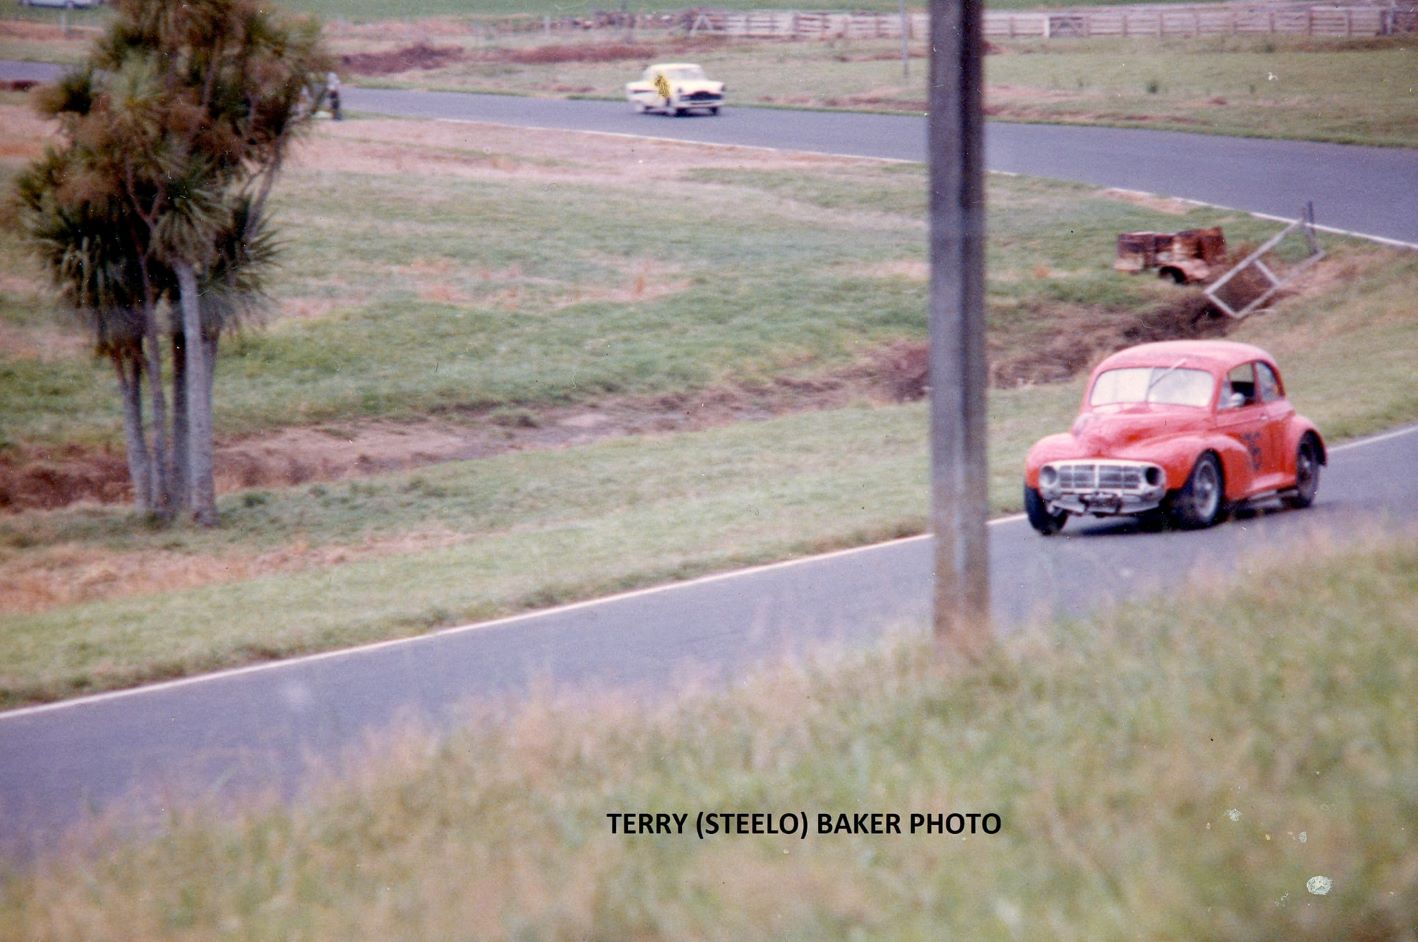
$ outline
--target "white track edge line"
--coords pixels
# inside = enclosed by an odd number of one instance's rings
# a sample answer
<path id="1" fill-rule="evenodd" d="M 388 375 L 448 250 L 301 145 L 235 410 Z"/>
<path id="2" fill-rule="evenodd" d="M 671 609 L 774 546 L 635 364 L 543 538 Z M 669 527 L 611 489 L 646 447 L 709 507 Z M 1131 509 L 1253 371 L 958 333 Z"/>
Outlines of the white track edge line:
<path id="1" fill-rule="evenodd" d="M 893 164 L 924 164 L 923 161 L 898 158 L 732 143 L 712 142 L 652 135 L 531 125 L 512 124 L 496 121 L 461 118 L 434 117 L 426 120 L 454 124 L 487 125 L 506 128 L 584 134 L 616 138 L 703 147 L 757 151 L 780 154 L 835 158 Z M 1284 223 L 1295 222 L 1293 218 L 1190 198 L 1143 190 L 1109 186 L 1001 170 L 986 170 L 990 174 L 1009 177 L 1032 176 L 1085 186 L 1099 186 L 1108 191 L 1158 199 L 1170 199 L 1196 206 L 1246 214 L 1255 218 Z M 1325 233 L 1370 241 L 1392 247 L 1418 251 L 1418 244 L 1363 232 L 1316 224 L 1314 229 Z"/>
<path id="2" fill-rule="evenodd" d="M 156 693 L 171 689 L 259 672 L 290 668 L 319 661 L 362 654 L 398 645 L 425 642 L 437 638 L 508 625 L 600 605 L 803 565 L 929 539 L 928 533 L 741 569 L 711 574 L 680 582 L 672 582 L 485 621 L 453 626 L 424 634 L 375 642 L 367 644 L 219 671 L 0 712 L 0 722 L 127 697 Z M 1329 447 L 1331 453 L 1378 443 L 1418 432 L 1418 424 Z M 987 526 L 997 526 L 1024 520 L 1027 515 L 1020 513 L 990 520 Z"/>
<path id="3" fill-rule="evenodd" d="M 155 693 L 180 687 L 260 672 L 294 667 L 323 660 L 359 655 L 402 644 L 410 644 L 557 615 L 602 604 L 606 604 L 779 570 L 928 539 L 927 533 L 823 553 L 710 574 L 683 581 L 667 583 L 515 614 L 490 620 L 448 627 L 417 635 L 390 639 L 344 648 L 227 669 L 59 701 L 18 708 L 0 713 L 0 721 L 14 718 L 148 693 Z M 989 520 L 990 527 L 1026 519 L 1022 513 Z"/>

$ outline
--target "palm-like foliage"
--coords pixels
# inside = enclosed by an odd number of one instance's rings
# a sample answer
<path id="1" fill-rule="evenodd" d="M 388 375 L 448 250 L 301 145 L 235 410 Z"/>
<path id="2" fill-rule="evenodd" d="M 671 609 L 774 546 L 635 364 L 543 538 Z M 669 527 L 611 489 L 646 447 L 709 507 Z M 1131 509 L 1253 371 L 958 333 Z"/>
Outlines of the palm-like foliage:
<path id="1" fill-rule="evenodd" d="M 315 23 L 280 18 L 257 0 L 114 0 L 115 17 L 83 66 L 37 96 L 40 111 L 59 120 L 65 146 L 48 154 L 21 177 L 19 194 L 26 234 L 71 305 L 93 329 L 99 351 L 116 357 L 126 395 L 146 375 L 151 405 L 155 456 L 148 490 L 158 508 L 183 499 L 201 522 L 216 523 L 212 475 L 211 376 L 220 335 L 258 315 L 263 279 L 276 250 L 267 228 L 265 203 L 288 147 L 307 119 L 299 107 L 301 92 L 329 68 Z M 163 383 L 164 341 L 172 362 L 174 414 L 169 427 Z M 136 464 L 133 477 L 143 500 Z M 130 433 L 130 464 L 135 451 Z"/>

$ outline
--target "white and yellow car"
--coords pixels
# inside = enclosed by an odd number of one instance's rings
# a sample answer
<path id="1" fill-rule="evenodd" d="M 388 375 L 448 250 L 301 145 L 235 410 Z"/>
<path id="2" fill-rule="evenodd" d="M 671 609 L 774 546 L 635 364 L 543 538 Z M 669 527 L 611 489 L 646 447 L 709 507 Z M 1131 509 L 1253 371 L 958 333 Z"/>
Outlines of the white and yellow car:
<path id="1" fill-rule="evenodd" d="M 626 84 L 626 97 L 637 113 L 658 112 L 674 115 L 680 115 L 696 109 L 706 110 L 711 114 L 717 114 L 724 103 L 724 82 L 710 80 L 699 65 L 686 63 L 660 63 L 647 67 L 640 80 Z"/>

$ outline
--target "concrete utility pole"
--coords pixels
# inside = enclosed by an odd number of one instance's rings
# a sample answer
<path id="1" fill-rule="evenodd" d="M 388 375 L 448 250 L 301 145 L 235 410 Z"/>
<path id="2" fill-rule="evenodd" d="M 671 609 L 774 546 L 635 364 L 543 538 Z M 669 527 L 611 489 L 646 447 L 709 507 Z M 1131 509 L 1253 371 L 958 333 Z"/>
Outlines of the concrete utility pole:
<path id="1" fill-rule="evenodd" d="M 984 303 L 984 186 L 981 0 L 931 0 L 928 141 L 930 194 L 930 343 L 932 526 L 934 537 L 934 633 L 938 648 L 974 659 L 990 645 L 987 513 L 985 308 Z"/>
<path id="2" fill-rule="evenodd" d="M 902 79 L 909 78 L 909 55 L 910 21 L 906 4 L 906 0 L 900 0 L 899 6 L 901 41 Z"/>

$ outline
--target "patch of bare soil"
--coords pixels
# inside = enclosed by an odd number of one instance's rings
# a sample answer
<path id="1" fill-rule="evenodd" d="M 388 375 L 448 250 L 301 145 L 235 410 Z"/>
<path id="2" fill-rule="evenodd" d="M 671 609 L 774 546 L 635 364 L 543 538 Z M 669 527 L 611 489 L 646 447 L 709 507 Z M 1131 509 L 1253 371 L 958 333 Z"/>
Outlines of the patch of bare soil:
<path id="1" fill-rule="evenodd" d="M 477 459 L 513 451 L 573 446 L 618 436 L 698 429 L 869 400 L 895 403 L 919 398 L 924 392 L 925 346 L 905 343 L 874 350 L 856 363 L 834 373 L 804 378 L 785 377 L 766 384 L 643 397 L 620 397 L 575 407 L 525 407 L 465 410 L 417 422 L 379 421 L 283 429 L 219 444 L 214 462 L 219 492 L 264 487 L 282 487 L 413 468 L 447 461 Z M 126 460 L 119 451 L 69 447 L 61 449 L 17 448 L 0 457 L 0 510 L 52 509 L 81 501 L 113 503 L 131 500 Z"/>
<path id="2" fill-rule="evenodd" d="M 809 153 L 760 151 L 729 145 L 707 145 L 661 140 L 638 140 L 628 147 L 624 138 L 594 133 L 568 133 L 549 129 L 515 128 L 490 124 L 423 122 L 378 119 L 355 122 L 328 122 L 295 149 L 290 166 L 294 170 L 315 169 L 330 172 L 469 179 L 538 179 L 609 183 L 680 178 L 688 170 L 704 168 L 772 170 L 851 166 L 868 161 Z"/>
<path id="3" fill-rule="evenodd" d="M 0 129 L 0 162 L 15 164 L 31 161 L 42 155 L 45 145 L 56 131 L 57 123 L 43 119 L 26 106 L 18 105 L 0 105 Z"/>
<path id="4" fill-rule="evenodd" d="M 591 42 L 557 43 L 528 47 L 484 47 L 469 49 L 459 45 L 434 45 L 421 38 L 413 43 L 395 48 L 353 51 L 340 55 L 341 70 L 353 75 L 387 75 L 419 70 L 433 70 L 464 60 L 485 63 L 509 63 L 525 65 L 620 62 L 646 62 L 664 58 L 669 55 L 703 48 L 705 43 L 691 39 L 652 44 L 629 42 Z"/>
<path id="5" fill-rule="evenodd" d="M 1207 299 L 1198 292 L 1188 292 L 1169 305 L 1147 312 L 1127 316 L 1080 306 L 1064 305 L 1049 307 L 1048 316 L 1051 329 L 1047 336 L 1027 349 L 1008 353 L 992 348 L 990 372 L 992 385 L 1005 388 L 1063 381 L 1089 368 L 1106 354 L 1132 345 L 1154 341 L 1222 336 L 1229 331 L 1234 322 L 1214 310 Z M 999 341 L 991 338 L 992 346 Z"/>
<path id="6" fill-rule="evenodd" d="M 88 338 L 75 331 L 67 331 L 55 326 L 23 327 L 0 321 L 0 350 L 17 359 L 45 361 L 55 361 L 69 359 L 92 350 L 93 344 Z"/>
<path id="7" fill-rule="evenodd" d="M 87 37 L 98 33 L 98 27 L 73 25 L 67 30 L 57 24 L 19 20 L 0 20 L 0 35 L 14 38 L 47 42 L 71 39 L 77 34 Z"/>
<path id="8" fill-rule="evenodd" d="M 782 377 L 769 383 L 642 397 L 615 397 L 593 404 L 564 407 L 533 406 L 467 409 L 416 422 L 377 421 L 288 428 L 219 444 L 215 460 L 218 491 L 290 486 L 409 469 L 449 461 L 485 458 L 508 452 L 574 446 L 619 436 L 702 429 L 792 413 L 841 407 L 858 401 L 897 403 L 921 399 L 928 389 L 927 345 L 903 341 L 870 351 L 854 363 L 830 373 Z M 1051 306 L 1048 338 L 1022 352 L 994 337 L 991 353 L 991 385 L 1012 387 L 1062 381 L 1091 366 L 1101 356 L 1128 345 L 1163 339 L 1220 336 L 1232 323 L 1214 313 L 1200 294 L 1188 291 L 1173 304 L 1133 316 L 1075 306 Z M 123 502 L 131 499 L 126 462 L 121 452 L 73 447 L 49 450 L 22 447 L 0 457 L 0 510 L 51 509 L 80 501 Z"/>
<path id="9" fill-rule="evenodd" d="M 31 613 L 63 605 L 179 590 L 209 584 L 247 580 L 279 572 L 289 572 L 453 545 L 467 537 L 447 530 L 402 534 L 388 539 L 370 539 L 351 545 L 313 547 L 302 541 L 260 554 L 228 553 L 204 555 L 165 550 L 117 552 L 101 547 L 65 544 L 0 558 L 0 581 L 7 589 L 0 597 L 0 613 Z"/>
<path id="10" fill-rule="evenodd" d="M 461 46 L 434 46 L 424 42 L 420 42 L 394 50 L 348 53 L 340 57 L 341 69 L 349 74 L 372 75 L 389 75 L 415 70 L 430 70 L 443 67 L 464 57 L 465 51 Z"/>
<path id="11" fill-rule="evenodd" d="M 1097 195 L 1110 199 L 1144 207 L 1156 211 L 1172 215 L 1184 215 L 1195 208 L 1193 204 L 1181 199 L 1159 196 L 1142 192 L 1113 188 L 1106 188 L 1097 191 Z"/>

